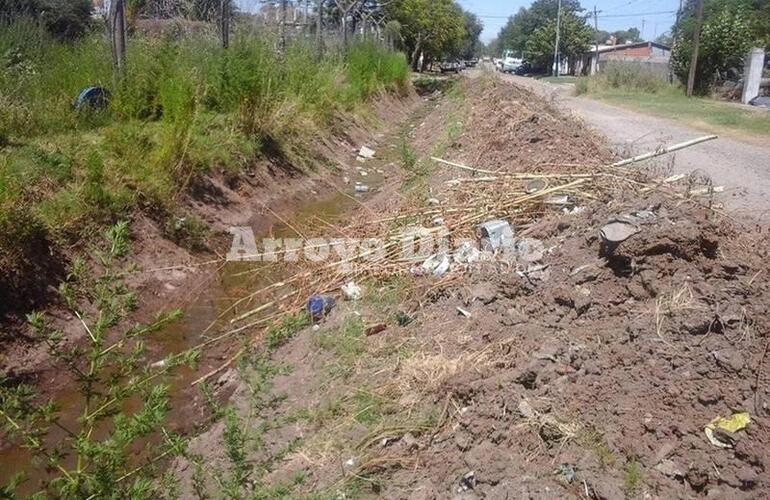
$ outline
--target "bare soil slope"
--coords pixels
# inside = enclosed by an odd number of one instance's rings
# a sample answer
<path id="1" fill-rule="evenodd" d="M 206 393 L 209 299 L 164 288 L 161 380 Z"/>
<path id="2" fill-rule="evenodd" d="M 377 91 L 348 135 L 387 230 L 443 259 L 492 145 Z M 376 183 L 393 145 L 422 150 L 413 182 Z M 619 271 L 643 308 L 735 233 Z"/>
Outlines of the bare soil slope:
<path id="1" fill-rule="evenodd" d="M 381 498 L 763 498 L 770 487 L 766 469 L 769 459 L 767 363 L 770 293 L 765 235 L 743 230 L 679 192 L 614 189 L 610 183 L 596 195 L 581 198 L 578 208 L 543 204 L 511 216 L 519 236 L 540 239 L 545 250 L 536 268 L 520 261 L 497 260 L 455 267 L 443 278 L 405 276 L 365 282 L 365 300 L 341 303 L 319 327 L 304 330 L 273 353 L 220 378 L 219 387 L 234 387 L 233 404 L 247 430 L 247 457 L 254 467 L 250 489 L 268 497 Z M 583 172 L 607 163 L 614 156 L 600 139 L 529 91 L 497 81 L 477 80 L 465 83 L 463 131 L 445 152 L 448 159 L 499 172 Z M 205 472 L 190 458 L 173 464 L 184 491 L 215 490 L 229 468 L 226 425 L 220 421 L 191 445 L 192 456 L 204 456 Z M 494 199 L 497 193 L 447 187 L 446 180 L 463 175 L 458 170 L 440 170 L 423 186 L 447 208 L 475 193 Z M 611 250 L 602 244 L 600 228 L 615 216 L 633 212 L 645 213 L 638 232 Z M 444 103 L 410 136 L 424 156 L 456 106 Z M 728 417 L 746 411 L 752 418 L 746 429 L 718 435 L 726 447 L 717 447 L 707 439 L 703 428 L 717 416 Z M 365 336 L 367 324 L 386 323 L 385 331 Z M 644 182 L 646 173 L 634 170 L 634 182 Z"/>

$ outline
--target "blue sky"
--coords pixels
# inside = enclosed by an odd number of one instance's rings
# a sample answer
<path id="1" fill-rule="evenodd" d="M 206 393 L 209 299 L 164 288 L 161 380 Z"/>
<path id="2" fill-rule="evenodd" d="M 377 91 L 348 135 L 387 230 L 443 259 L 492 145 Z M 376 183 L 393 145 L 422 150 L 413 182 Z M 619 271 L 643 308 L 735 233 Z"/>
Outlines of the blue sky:
<path id="1" fill-rule="evenodd" d="M 600 12 L 598 21 L 599 29 L 609 31 L 613 31 L 635 27 L 641 30 L 644 21 L 643 38 L 651 40 L 661 33 L 669 31 L 675 19 L 675 13 L 659 14 L 655 13 L 667 11 L 675 11 L 679 5 L 679 0 L 596 0 L 592 2 L 588 0 L 582 0 L 581 3 L 585 9 L 593 9 L 594 3 Z M 482 36 L 482 41 L 487 42 L 496 36 L 500 29 L 507 22 L 507 17 L 515 13 L 520 7 L 529 5 L 532 0 L 457 0 L 464 8 L 479 15 L 485 26 Z"/>
<path id="2" fill-rule="evenodd" d="M 662 33 L 670 30 L 675 18 L 675 13 L 658 14 L 661 12 L 674 11 L 679 7 L 679 0 L 581 0 L 583 7 L 592 10 L 595 3 L 600 12 L 598 22 L 600 30 L 613 31 L 635 27 L 642 29 L 644 20 L 643 38 L 651 40 Z M 506 22 L 509 16 L 514 14 L 522 6 L 529 6 L 532 0 L 457 0 L 465 9 L 475 13 L 480 17 L 485 26 L 482 36 L 482 41 L 487 42 L 496 36 L 500 29 Z M 235 0 L 241 9 L 248 11 L 256 11 L 266 0 Z"/>

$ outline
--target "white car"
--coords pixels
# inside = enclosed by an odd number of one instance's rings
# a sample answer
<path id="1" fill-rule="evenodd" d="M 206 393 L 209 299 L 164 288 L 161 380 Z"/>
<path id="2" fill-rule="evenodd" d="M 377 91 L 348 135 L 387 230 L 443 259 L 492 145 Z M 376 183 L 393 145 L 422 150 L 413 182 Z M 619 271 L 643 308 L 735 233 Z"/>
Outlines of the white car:
<path id="1" fill-rule="evenodd" d="M 522 59 L 515 58 L 511 57 L 507 57 L 502 60 L 501 67 L 500 71 L 507 73 L 515 73 L 518 68 L 522 65 L 523 61 Z"/>

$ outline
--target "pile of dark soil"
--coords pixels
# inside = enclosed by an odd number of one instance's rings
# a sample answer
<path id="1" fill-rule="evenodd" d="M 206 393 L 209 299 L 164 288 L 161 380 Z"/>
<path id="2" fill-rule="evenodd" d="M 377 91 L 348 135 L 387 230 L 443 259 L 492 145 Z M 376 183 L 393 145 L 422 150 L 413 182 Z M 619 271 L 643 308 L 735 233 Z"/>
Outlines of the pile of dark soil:
<path id="1" fill-rule="evenodd" d="M 590 209 L 579 216 L 551 218 L 530 229 L 527 236 L 542 238 L 546 248 L 547 280 L 531 279 L 517 271 L 516 264 L 490 263 L 472 270 L 459 286 L 449 286 L 434 293 L 435 301 L 421 310 L 422 317 L 414 335 L 431 338 L 446 359 L 459 359 L 471 353 L 487 353 L 483 363 L 468 364 L 442 381 L 432 398 L 437 406 L 448 397 L 458 405 L 452 417 L 457 423 L 421 442 L 418 470 L 396 472 L 393 483 L 411 489 L 432 492 L 425 498 L 444 498 L 463 486 L 456 478 L 473 471 L 475 485 L 467 498 L 545 497 L 620 498 L 624 496 L 753 498 L 770 488 L 765 471 L 769 460 L 767 365 L 763 368 L 768 342 L 770 291 L 762 275 L 768 272 L 767 249 L 755 236 L 734 232 L 727 223 L 710 221 L 708 212 L 689 209 L 661 199 L 647 198 Z M 607 256 L 602 256 L 599 228 L 618 212 L 643 209 L 655 212 L 655 220 Z M 713 418 L 747 410 L 753 420 L 745 430 L 735 434 L 733 448 L 721 449 L 708 442 L 703 429 Z M 470 312 L 470 319 L 455 313 L 458 306 Z"/>

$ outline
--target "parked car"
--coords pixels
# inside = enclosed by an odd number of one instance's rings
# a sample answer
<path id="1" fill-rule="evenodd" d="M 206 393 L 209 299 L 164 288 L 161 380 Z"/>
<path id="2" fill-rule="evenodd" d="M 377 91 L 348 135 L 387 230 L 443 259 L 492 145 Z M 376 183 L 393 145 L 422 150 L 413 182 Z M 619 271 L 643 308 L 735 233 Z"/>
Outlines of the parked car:
<path id="1" fill-rule="evenodd" d="M 467 60 L 464 62 L 466 67 L 475 67 L 478 63 L 478 59 L 469 59 L 471 60 Z"/>
<path id="2" fill-rule="evenodd" d="M 531 73 L 532 68 L 531 64 L 525 61 L 522 61 L 522 62 L 519 66 L 515 71 L 514 73 L 519 76 L 523 76 Z"/>
<path id="3" fill-rule="evenodd" d="M 464 67 L 460 61 L 455 60 L 451 61 L 442 61 L 439 65 L 439 69 L 441 73 L 459 73 Z"/>

